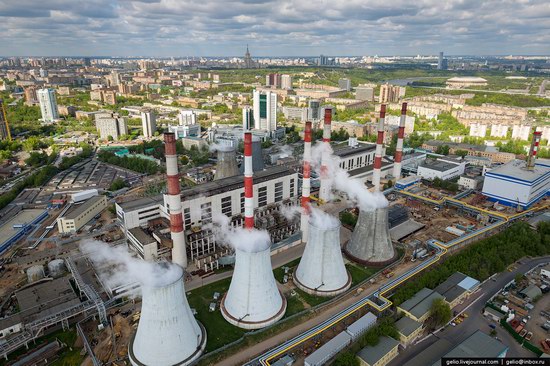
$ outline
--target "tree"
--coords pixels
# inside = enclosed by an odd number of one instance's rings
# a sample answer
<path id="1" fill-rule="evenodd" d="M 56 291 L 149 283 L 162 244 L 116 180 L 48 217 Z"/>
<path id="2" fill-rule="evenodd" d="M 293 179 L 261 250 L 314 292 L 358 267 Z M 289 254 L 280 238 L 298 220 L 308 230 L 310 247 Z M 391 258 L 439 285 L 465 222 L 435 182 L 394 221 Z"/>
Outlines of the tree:
<path id="1" fill-rule="evenodd" d="M 515 283 L 518 284 L 523 280 L 523 274 L 521 273 L 517 273 L 514 278 Z"/>
<path id="2" fill-rule="evenodd" d="M 109 135 L 107 138 L 108 141 L 113 141 L 114 140 L 113 136 Z"/>
<path id="3" fill-rule="evenodd" d="M 457 155 L 463 158 L 468 155 L 468 151 L 466 150 L 458 150 L 454 153 Z"/>
<path id="4" fill-rule="evenodd" d="M 439 146 L 438 146 L 435 152 L 438 154 L 444 155 L 448 155 L 449 153 L 450 147 L 447 145 L 441 145 Z"/>
<path id="5" fill-rule="evenodd" d="M 333 364 L 335 366 L 359 366 L 360 364 L 359 360 L 358 359 L 353 353 L 348 351 L 341 354 L 336 358 Z"/>
<path id="6" fill-rule="evenodd" d="M 123 188 L 128 186 L 125 180 L 121 178 L 116 178 L 111 184 L 109 190 L 112 191 L 116 191 Z"/>
<path id="7" fill-rule="evenodd" d="M 433 300 L 430 310 L 430 315 L 433 321 L 436 326 L 440 326 L 445 324 L 451 320 L 452 314 L 451 309 L 448 303 L 442 298 L 438 298 Z"/>

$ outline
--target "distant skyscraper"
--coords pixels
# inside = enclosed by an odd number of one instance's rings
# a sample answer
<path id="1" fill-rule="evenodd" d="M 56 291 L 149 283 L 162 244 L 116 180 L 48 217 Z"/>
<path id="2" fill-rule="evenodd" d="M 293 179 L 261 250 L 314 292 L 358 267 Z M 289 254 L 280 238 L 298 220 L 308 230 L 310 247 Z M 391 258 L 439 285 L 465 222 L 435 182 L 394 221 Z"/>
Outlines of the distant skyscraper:
<path id="1" fill-rule="evenodd" d="M 39 74 L 41 78 L 44 78 L 48 76 L 48 71 L 42 68 L 39 69 Z"/>
<path id="2" fill-rule="evenodd" d="M 270 132 L 274 131 L 277 127 L 277 94 L 269 91 L 259 91 L 255 90 L 253 93 L 253 111 L 255 129 L 266 130 Z"/>
<path id="3" fill-rule="evenodd" d="M 351 90 L 351 80 L 346 78 L 340 78 L 338 82 L 338 84 L 339 88 L 344 90 L 349 91 Z"/>
<path id="4" fill-rule="evenodd" d="M 153 111 L 152 110 L 149 110 L 141 112 L 142 123 L 143 135 L 146 138 L 152 138 L 156 130 L 156 117 Z"/>
<path id="5" fill-rule="evenodd" d="M 244 106 L 242 110 L 242 119 L 243 129 L 245 132 L 249 130 L 254 129 L 254 112 L 252 108 L 247 106 Z"/>
<path id="6" fill-rule="evenodd" d="M 255 68 L 255 64 L 252 58 L 251 57 L 248 46 L 247 44 L 247 47 L 244 60 L 245 68 Z"/>
<path id="7" fill-rule="evenodd" d="M 91 66 L 91 59 L 88 57 L 87 57 L 83 59 L 84 66 Z"/>
<path id="8" fill-rule="evenodd" d="M 272 73 L 274 74 L 270 74 L 266 75 L 266 86 L 271 87 L 280 88 L 281 86 L 282 81 L 282 77 L 280 74 Z"/>
<path id="9" fill-rule="evenodd" d="M 37 91 L 37 95 L 40 106 L 42 118 L 43 122 L 51 123 L 58 119 L 59 117 L 56 99 L 55 93 L 56 92 L 52 89 L 45 88 L 47 89 L 41 89 Z"/>
<path id="10" fill-rule="evenodd" d="M 292 84 L 292 76 L 286 74 L 281 76 L 281 88 L 284 89 L 291 90 L 293 89 Z"/>
<path id="11" fill-rule="evenodd" d="M 7 119 L 7 115 L 4 104 L 2 99 L 0 99 L 0 140 L 11 140 L 11 135 L 8 122 Z"/>
<path id="12" fill-rule="evenodd" d="M 108 139 L 110 135 L 114 140 L 118 140 L 122 135 L 127 135 L 128 131 L 126 118 L 119 115 L 115 113 L 98 113 L 95 118 L 96 127 L 100 134 L 100 139 Z"/>
<path id="13" fill-rule="evenodd" d="M 309 100 L 308 103 L 308 109 L 307 116 L 308 120 L 312 121 L 316 121 L 320 120 L 320 101 L 318 100 Z"/>
<path id="14" fill-rule="evenodd" d="M 447 59 L 444 58 L 444 54 L 443 52 L 439 52 L 438 64 L 437 69 L 440 70 L 446 70 L 447 68 Z"/>

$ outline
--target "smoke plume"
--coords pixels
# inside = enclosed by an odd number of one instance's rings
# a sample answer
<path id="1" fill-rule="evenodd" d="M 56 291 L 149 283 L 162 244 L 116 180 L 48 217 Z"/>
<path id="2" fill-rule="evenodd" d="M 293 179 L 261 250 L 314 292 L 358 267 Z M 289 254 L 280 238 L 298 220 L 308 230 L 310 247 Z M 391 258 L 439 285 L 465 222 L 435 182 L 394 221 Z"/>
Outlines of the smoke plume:
<path id="1" fill-rule="evenodd" d="M 350 177 L 347 171 L 340 167 L 341 159 L 333 154 L 333 150 L 329 143 L 323 142 L 315 144 L 312 148 L 312 166 L 318 175 L 320 175 L 321 165 L 323 154 L 326 158 L 324 162 L 327 167 L 328 173 L 328 177 L 327 182 L 331 188 L 347 194 L 349 200 L 358 205 L 361 210 L 373 210 L 377 208 L 385 207 L 389 204 L 384 195 L 380 192 L 370 192 L 360 180 Z"/>
<path id="2" fill-rule="evenodd" d="M 340 220 L 335 217 L 315 207 L 311 207 L 310 222 L 315 226 L 319 228 L 327 229 L 336 227 L 340 226 Z"/>
<path id="3" fill-rule="evenodd" d="M 225 144 L 215 143 L 211 143 L 209 146 L 209 150 L 210 152 L 223 151 L 229 151 L 234 149 L 234 148 L 230 146 Z"/>
<path id="4" fill-rule="evenodd" d="M 121 245 L 113 247 L 103 242 L 94 240 L 83 240 L 79 246 L 80 250 L 83 254 L 87 255 L 97 268 L 100 277 L 110 288 L 137 282 L 144 286 L 163 286 L 174 282 L 182 276 L 183 272 L 181 268 L 177 265 L 166 262 L 160 263 L 150 262 L 133 257 L 125 245 Z"/>
<path id="5" fill-rule="evenodd" d="M 271 246 L 271 239 L 269 234 L 267 231 L 254 229 L 250 230 L 239 226 L 235 227 L 231 225 L 230 220 L 226 215 L 220 214 L 215 214 L 213 217 L 213 232 L 217 242 L 219 243 L 228 245 L 236 250 L 239 250 L 252 253 L 259 252 L 265 250 Z"/>

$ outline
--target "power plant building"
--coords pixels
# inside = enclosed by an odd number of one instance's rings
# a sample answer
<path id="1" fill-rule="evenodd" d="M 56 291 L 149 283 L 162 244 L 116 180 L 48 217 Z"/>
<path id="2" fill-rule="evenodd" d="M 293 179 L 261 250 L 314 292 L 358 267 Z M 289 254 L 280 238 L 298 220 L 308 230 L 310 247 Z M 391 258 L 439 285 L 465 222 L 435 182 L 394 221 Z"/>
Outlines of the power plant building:
<path id="1" fill-rule="evenodd" d="M 91 198 L 85 202 L 74 207 L 63 216 L 57 219 L 58 231 L 63 234 L 68 233 L 73 233 L 79 230 L 95 216 L 103 211 L 107 206 L 107 199 L 105 195 L 100 195 Z"/>

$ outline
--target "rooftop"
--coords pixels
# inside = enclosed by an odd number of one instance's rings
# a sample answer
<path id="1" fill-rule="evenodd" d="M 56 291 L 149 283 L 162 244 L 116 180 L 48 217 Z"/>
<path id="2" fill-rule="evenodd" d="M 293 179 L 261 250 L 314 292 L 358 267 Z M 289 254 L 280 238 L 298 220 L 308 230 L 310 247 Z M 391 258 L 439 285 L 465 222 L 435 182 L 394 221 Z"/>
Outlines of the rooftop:
<path id="1" fill-rule="evenodd" d="M 375 346 L 368 346 L 362 349 L 357 355 L 360 358 L 366 362 L 370 365 L 374 365 L 383 357 L 388 354 L 391 350 L 399 345 L 398 341 L 390 337 L 382 336 L 379 341 Z"/>
<path id="2" fill-rule="evenodd" d="M 18 291 L 15 293 L 21 312 L 29 313 L 37 313 L 73 300 L 77 300 L 77 297 L 70 284 L 68 277 L 63 277 L 53 280 L 39 283 Z"/>
<path id="3" fill-rule="evenodd" d="M 422 163 L 421 163 L 419 167 L 421 167 L 442 172 L 444 172 L 457 167 L 457 165 L 449 162 L 431 159 L 427 159 Z"/>
<path id="4" fill-rule="evenodd" d="M 545 179 L 544 177 L 550 178 L 550 159 L 541 159 L 537 159 L 533 170 L 526 170 L 526 161 L 517 159 L 515 159 L 507 163 L 493 169 L 487 172 L 486 176 L 498 178 L 511 178 L 515 180 L 533 183 L 539 179 Z"/>
<path id="5" fill-rule="evenodd" d="M 319 364 L 326 359 L 328 355 L 332 354 L 335 349 L 341 349 L 343 345 L 348 345 L 351 340 L 351 336 L 345 332 L 341 332 L 306 358 L 306 361 L 310 364 L 314 365 Z"/>
<path id="6" fill-rule="evenodd" d="M 403 316 L 402 318 L 398 320 L 395 324 L 398 331 L 405 336 L 408 336 L 418 329 L 422 327 L 422 323 L 416 321 L 406 316 Z"/>
<path id="7" fill-rule="evenodd" d="M 434 300 L 445 298 L 440 294 L 427 288 L 423 288 L 410 299 L 401 304 L 399 307 L 400 308 L 410 313 L 417 318 L 420 318 L 430 311 L 430 309 Z"/>
<path id="8" fill-rule="evenodd" d="M 71 209 L 65 214 L 64 219 L 69 220 L 77 218 L 90 208 L 90 207 L 94 205 L 100 201 L 105 200 L 106 202 L 106 197 L 102 195 L 101 195 L 90 198 L 81 204 L 75 206 Z"/>
<path id="9" fill-rule="evenodd" d="M 469 337 L 446 354 L 443 356 L 446 358 L 477 358 L 481 357 L 486 358 L 495 358 L 500 356 L 507 351 L 508 347 L 503 344 L 499 341 L 479 330 L 478 330 Z M 441 361 L 437 361 L 434 365 L 439 365 Z"/>
<path id="10" fill-rule="evenodd" d="M 436 287 L 434 290 L 435 291 L 444 296 L 447 301 L 451 302 L 462 295 L 465 291 L 470 291 L 478 285 L 480 282 L 464 274 L 459 272 L 455 272 L 445 281 Z"/>
<path id="11" fill-rule="evenodd" d="M 375 144 L 364 144 L 362 143 L 354 147 L 351 147 L 347 145 L 342 144 L 334 146 L 334 155 L 338 156 L 342 158 L 349 156 L 363 153 L 369 151 L 373 151 L 377 148 Z"/>
<path id="12" fill-rule="evenodd" d="M 126 211 L 130 211 L 137 208 L 152 206 L 156 205 L 163 204 L 163 196 L 161 195 L 156 195 L 158 196 L 140 198 L 140 199 L 119 203 L 118 204 L 122 209 Z"/>
<path id="13" fill-rule="evenodd" d="M 136 227 L 129 230 L 129 232 L 142 244 L 147 244 L 156 242 L 156 240 L 150 235 L 146 232 L 140 227 Z"/>

